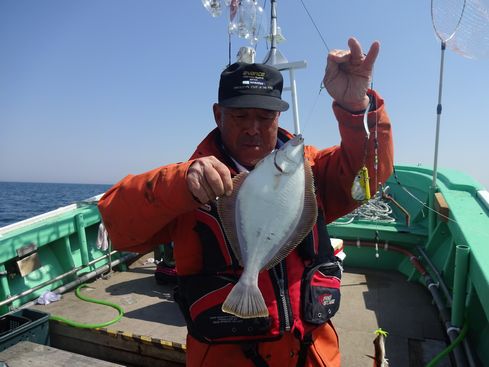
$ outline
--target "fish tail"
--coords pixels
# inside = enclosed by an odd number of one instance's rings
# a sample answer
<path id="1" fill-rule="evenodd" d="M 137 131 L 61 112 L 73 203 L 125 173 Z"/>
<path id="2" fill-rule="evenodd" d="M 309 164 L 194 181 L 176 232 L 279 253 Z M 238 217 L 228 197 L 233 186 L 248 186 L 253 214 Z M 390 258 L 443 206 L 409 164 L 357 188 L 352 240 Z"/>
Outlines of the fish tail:
<path id="1" fill-rule="evenodd" d="M 248 284 L 240 280 L 232 289 L 222 306 L 222 311 L 236 316 L 242 318 L 265 317 L 269 315 L 262 293 L 256 284 Z"/>

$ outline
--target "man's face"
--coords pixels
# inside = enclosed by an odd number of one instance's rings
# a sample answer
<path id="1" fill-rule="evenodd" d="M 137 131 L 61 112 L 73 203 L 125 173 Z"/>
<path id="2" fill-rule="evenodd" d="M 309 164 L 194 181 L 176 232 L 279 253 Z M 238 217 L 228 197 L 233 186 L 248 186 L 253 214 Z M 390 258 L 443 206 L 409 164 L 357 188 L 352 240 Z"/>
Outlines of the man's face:
<path id="1" fill-rule="evenodd" d="M 227 108 L 214 104 L 213 109 L 216 123 L 220 131 L 223 142 L 225 146 L 234 158 L 241 164 L 248 167 L 252 167 L 273 150 L 276 146 L 278 125 L 278 119 L 280 112 L 262 109 L 248 108 Z"/>

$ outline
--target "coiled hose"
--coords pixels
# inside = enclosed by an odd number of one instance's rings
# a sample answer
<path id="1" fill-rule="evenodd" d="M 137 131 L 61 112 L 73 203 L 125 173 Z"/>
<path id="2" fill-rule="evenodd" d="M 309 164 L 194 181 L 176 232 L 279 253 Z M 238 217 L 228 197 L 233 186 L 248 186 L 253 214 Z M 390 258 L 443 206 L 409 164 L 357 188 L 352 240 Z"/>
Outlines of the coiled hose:
<path id="1" fill-rule="evenodd" d="M 84 296 L 80 294 L 80 289 L 87 286 L 87 284 L 82 284 L 76 288 L 75 293 L 77 297 L 84 301 L 90 302 L 94 303 L 108 306 L 114 308 L 118 311 L 119 315 L 113 320 L 102 323 L 96 324 L 82 323 L 67 319 L 60 316 L 52 315 L 50 317 L 51 320 L 55 320 L 69 325 L 74 327 L 81 328 L 91 329 L 96 328 L 102 328 L 108 326 L 117 322 L 123 317 L 124 313 L 124 309 L 120 306 L 116 304 L 106 301 L 96 299 Z"/>

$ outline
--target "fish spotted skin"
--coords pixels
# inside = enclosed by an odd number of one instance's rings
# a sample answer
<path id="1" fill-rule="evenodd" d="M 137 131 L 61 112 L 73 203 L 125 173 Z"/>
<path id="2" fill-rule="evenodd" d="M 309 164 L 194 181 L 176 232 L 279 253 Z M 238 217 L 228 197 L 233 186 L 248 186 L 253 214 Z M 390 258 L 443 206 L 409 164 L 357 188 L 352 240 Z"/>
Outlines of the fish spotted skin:
<path id="1" fill-rule="evenodd" d="M 233 195 L 219 199 L 217 203 L 219 215 L 228 239 L 235 255 L 244 269 L 239 281 L 233 288 L 223 304 L 222 311 L 244 318 L 268 316 L 268 310 L 258 286 L 258 275 L 260 271 L 270 268 L 277 264 L 291 252 L 311 230 L 317 218 L 317 207 L 314 191 L 312 172 L 308 162 L 304 158 L 304 142 L 300 135 L 290 140 L 279 149 L 273 151 L 255 166 L 254 170 L 249 173 L 241 173 L 233 179 Z"/>

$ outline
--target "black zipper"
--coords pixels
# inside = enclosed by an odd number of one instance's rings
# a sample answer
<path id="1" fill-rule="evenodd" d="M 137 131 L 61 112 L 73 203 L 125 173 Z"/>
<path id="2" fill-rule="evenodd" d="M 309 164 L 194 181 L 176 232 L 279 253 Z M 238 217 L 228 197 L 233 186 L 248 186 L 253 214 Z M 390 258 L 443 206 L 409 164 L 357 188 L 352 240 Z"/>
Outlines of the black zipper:
<path id="1" fill-rule="evenodd" d="M 285 331 L 290 331 L 292 324 L 291 326 L 292 315 L 289 295 L 288 290 L 288 286 L 286 269 L 285 262 L 283 261 L 273 268 L 272 274 L 275 281 L 274 283 L 276 292 L 278 299 L 277 305 L 279 310 L 280 319 Z"/>

